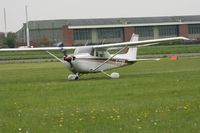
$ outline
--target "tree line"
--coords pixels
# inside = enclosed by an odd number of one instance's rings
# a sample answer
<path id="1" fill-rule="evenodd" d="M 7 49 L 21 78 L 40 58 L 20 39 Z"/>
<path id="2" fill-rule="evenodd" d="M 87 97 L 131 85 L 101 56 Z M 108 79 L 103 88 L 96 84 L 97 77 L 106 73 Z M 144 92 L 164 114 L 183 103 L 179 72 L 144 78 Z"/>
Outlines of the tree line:
<path id="1" fill-rule="evenodd" d="M 10 31 L 7 35 L 7 36 L 6 38 L 4 33 L 0 33 L 0 48 L 3 47 L 5 47 L 14 48 L 16 44 L 16 34 L 11 32 Z"/>

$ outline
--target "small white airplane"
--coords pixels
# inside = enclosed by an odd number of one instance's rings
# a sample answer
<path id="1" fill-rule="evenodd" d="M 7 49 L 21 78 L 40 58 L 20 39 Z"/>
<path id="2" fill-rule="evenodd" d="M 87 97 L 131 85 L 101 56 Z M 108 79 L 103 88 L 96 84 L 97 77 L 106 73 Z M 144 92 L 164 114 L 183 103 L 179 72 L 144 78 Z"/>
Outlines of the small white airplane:
<path id="1" fill-rule="evenodd" d="M 188 40 L 188 38 L 182 37 L 176 37 L 160 39 L 147 40 L 143 41 L 138 41 L 138 35 L 133 34 L 131 39 L 130 42 L 115 43 L 111 44 L 97 45 L 88 46 L 70 47 L 55 47 L 33 48 L 22 48 L 4 49 L 0 49 L 0 53 L 2 51 L 47 51 L 48 53 L 59 61 L 66 65 L 68 69 L 73 73 L 68 76 L 69 81 L 70 80 L 78 80 L 82 74 L 95 73 L 101 72 L 111 78 L 119 78 L 119 73 L 114 72 L 110 74 L 109 74 L 104 71 L 124 66 L 133 64 L 137 62 L 137 61 L 154 60 L 160 60 L 158 59 L 138 59 L 136 58 L 137 54 L 137 48 L 140 47 L 148 46 L 158 44 L 158 43 L 169 42 L 180 40 Z M 64 54 L 64 56 L 63 60 L 59 58 L 50 52 L 48 52 L 52 50 L 62 50 Z M 110 54 L 109 51 L 111 49 L 118 49 L 118 51 L 114 54 Z M 74 50 L 74 54 L 70 55 L 67 55 L 66 49 L 67 50 Z M 119 53 L 124 50 L 127 49 L 127 53 L 123 54 Z"/>

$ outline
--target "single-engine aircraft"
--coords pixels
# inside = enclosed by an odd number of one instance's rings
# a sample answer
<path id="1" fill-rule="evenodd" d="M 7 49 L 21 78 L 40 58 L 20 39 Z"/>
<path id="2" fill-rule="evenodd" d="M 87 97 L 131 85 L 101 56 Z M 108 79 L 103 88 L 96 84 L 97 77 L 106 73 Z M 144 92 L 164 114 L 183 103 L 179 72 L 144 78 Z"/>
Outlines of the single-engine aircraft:
<path id="1" fill-rule="evenodd" d="M 20 48 L 0 49 L 0 51 L 45 51 L 62 63 L 67 66 L 67 68 L 73 73 L 68 75 L 68 79 L 71 80 L 78 80 L 82 74 L 95 73 L 101 72 L 111 78 L 119 78 L 119 73 L 114 72 L 110 74 L 109 74 L 104 71 L 124 66 L 133 64 L 137 62 L 137 61 L 154 60 L 160 60 L 158 59 L 138 59 L 136 58 L 137 54 L 137 48 L 146 46 L 155 45 L 159 43 L 163 43 L 175 41 L 180 40 L 188 40 L 188 38 L 182 37 L 176 37 L 160 39 L 154 39 L 150 40 L 138 41 L 139 36 L 135 34 L 133 34 L 131 38 L 130 42 L 115 43 L 110 44 L 94 45 L 87 46 L 69 47 L 54 47 L 32 48 Z M 50 52 L 48 52 L 52 50 L 62 50 L 64 54 L 64 56 L 63 60 L 59 58 Z M 113 54 L 110 54 L 109 51 L 111 49 L 117 49 L 117 52 Z M 74 53 L 71 55 L 67 55 L 67 50 L 74 50 Z M 120 52 L 125 50 L 126 49 L 127 49 L 127 53 L 121 54 Z"/>

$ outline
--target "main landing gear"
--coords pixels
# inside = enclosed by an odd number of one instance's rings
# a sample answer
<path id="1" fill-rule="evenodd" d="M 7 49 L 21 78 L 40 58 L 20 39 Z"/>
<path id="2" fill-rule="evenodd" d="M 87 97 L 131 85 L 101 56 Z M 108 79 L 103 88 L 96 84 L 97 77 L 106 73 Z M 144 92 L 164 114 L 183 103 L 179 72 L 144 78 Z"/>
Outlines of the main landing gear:
<path id="1" fill-rule="evenodd" d="M 101 72 L 107 76 L 111 78 L 116 79 L 120 77 L 120 74 L 116 72 L 111 73 L 110 75 L 102 70 Z"/>
<path id="2" fill-rule="evenodd" d="M 109 77 L 113 79 L 116 79 L 120 77 L 119 73 L 115 72 L 114 72 L 110 74 L 107 73 L 103 71 L 101 71 L 102 73 Z M 73 80 L 79 80 L 80 79 L 80 75 L 77 73 L 75 74 L 69 74 L 68 79 L 68 80 L 72 81 Z"/>

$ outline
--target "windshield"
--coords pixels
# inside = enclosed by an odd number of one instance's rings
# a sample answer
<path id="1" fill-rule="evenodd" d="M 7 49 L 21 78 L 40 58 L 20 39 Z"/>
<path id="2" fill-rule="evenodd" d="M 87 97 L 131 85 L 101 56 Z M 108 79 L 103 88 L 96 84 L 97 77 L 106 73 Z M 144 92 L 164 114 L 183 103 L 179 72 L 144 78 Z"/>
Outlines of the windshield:
<path id="1" fill-rule="evenodd" d="M 93 56 L 99 57 L 103 57 L 106 58 L 110 57 L 110 55 L 108 51 L 104 49 L 94 49 L 91 47 L 78 47 L 80 48 L 76 48 L 74 52 L 75 55 L 80 54 L 87 53 Z"/>

